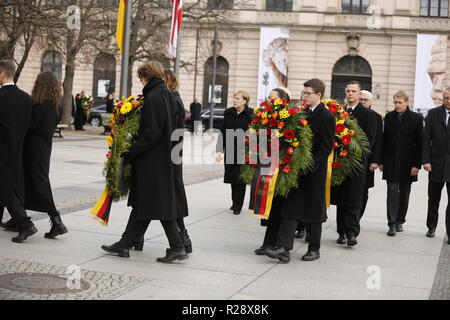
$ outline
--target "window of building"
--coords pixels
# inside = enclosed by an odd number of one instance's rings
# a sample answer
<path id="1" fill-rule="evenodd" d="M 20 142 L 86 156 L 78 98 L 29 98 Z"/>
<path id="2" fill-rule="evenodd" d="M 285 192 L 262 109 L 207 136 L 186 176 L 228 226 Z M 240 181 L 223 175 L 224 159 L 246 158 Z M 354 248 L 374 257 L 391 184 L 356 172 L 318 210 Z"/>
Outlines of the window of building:
<path id="1" fill-rule="evenodd" d="M 370 64 L 363 58 L 359 56 L 344 56 L 336 62 L 333 69 L 331 94 L 333 99 L 336 99 L 343 103 L 346 97 L 345 92 L 345 88 L 347 83 L 353 80 L 360 82 L 363 90 L 372 91 L 372 70 Z"/>
<path id="2" fill-rule="evenodd" d="M 94 104 L 97 105 L 105 103 L 107 94 L 115 91 L 116 73 L 116 60 L 114 56 L 110 54 L 101 53 L 97 55 L 94 64 L 94 73 L 93 90 Z"/>
<path id="3" fill-rule="evenodd" d="M 293 1 L 294 0 L 267 0 L 266 3 L 266 10 L 269 11 L 292 11 Z"/>
<path id="4" fill-rule="evenodd" d="M 55 51 L 50 51 L 45 53 L 42 60 L 41 68 L 41 72 L 47 72 L 49 71 L 55 73 L 57 77 L 60 82 L 62 81 L 62 58 L 61 54 Z"/>
<path id="5" fill-rule="evenodd" d="M 342 3 L 342 12 L 345 13 L 359 14 L 363 14 L 367 13 L 368 8 L 370 4 L 370 0 L 343 0 Z"/>
<path id="6" fill-rule="evenodd" d="M 204 78 L 203 101 L 203 106 L 206 107 L 211 105 L 211 99 L 212 91 L 215 99 L 215 106 L 219 108 L 226 108 L 227 106 L 228 91 L 229 73 L 229 63 L 224 57 L 220 56 L 217 59 L 217 72 L 215 84 L 216 86 L 215 90 L 212 90 L 212 86 L 213 64 L 213 57 L 211 57 L 205 62 Z"/>
<path id="7" fill-rule="evenodd" d="M 449 15 L 449 0 L 421 0 L 420 3 L 420 16 L 441 17 L 448 17 Z"/>
<path id="8" fill-rule="evenodd" d="M 208 0 L 208 8 L 211 9 L 232 9 L 233 7 L 233 0 Z"/>

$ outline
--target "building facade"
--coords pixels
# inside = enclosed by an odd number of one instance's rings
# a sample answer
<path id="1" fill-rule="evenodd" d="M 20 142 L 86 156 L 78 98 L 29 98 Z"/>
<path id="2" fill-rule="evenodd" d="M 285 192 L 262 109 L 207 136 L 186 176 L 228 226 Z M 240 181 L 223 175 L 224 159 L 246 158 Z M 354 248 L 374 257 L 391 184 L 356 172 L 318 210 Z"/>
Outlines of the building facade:
<path id="1" fill-rule="evenodd" d="M 343 99 L 345 83 L 351 80 L 359 80 L 367 90 L 374 92 L 373 108 L 382 114 L 393 109 L 392 96 L 397 90 L 403 90 L 410 94 L 412 107 L 414 104 L 417 40 L 417 34 L 450 35 L 449 0 L 259 0 L 225 1 L 207 0 L 204 5 L 210 7 L 219 6 L 226 9 L 227 23 L 218 25 L 202 25 L 201 27 L 185 24 L 182 31 L 181 59 L 184 65 L 180 73 L 180 92 L 187 108 L 196 96 L 205 108 L 209 105 L 210 88 L 212 83 L 214 27 L 218 29 L 216 83 L 221 85 L 220 107 L 230 107 L 233 103 L 233 93 L 238 90 L 248 91 L 252 98 L 252 107 L 256 104 L 259 83 L 260 43 L 261 27 L 275 27 L 289 29 L 289 55 L 287 65 L 287 86 L 291 91 L 294 99 L 299 99 L 304 81 L 314 77 L 324 80 L 327 86 L 326 96 Z M 110 88 L 118 88 L 120 73 L 119 57 L 109 54 L 102 53 L 91 57 L 83 58 L 76 70 L 74 88 L 75 92 L 85 91 L 101 101 L 105 89 L 100 87 L 109 79 Z M 35 49 L 20 78 L 18 85 L 30 92 L 34 79 L 41 70 L 53 70 L 63 78 L 64 62 L 60 54 L 51 50 Z M 443 88 L 450 86 L 450 45 L 447 45 L 446 72 L 442 84 Z M 138 79 L 134 77 L 132 94 L 140 93 L 141 88 Z"/>

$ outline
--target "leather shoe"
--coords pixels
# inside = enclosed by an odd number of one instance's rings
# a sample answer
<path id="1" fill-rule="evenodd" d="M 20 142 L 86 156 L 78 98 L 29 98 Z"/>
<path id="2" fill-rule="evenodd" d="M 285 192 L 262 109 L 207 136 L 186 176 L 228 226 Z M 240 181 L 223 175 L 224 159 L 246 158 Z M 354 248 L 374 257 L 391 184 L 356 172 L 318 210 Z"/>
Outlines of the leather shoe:
<path id="1" fill-rule="evenodd" d="M 344 245 L 345 245 L 347 241 L 346 240 L 346 236 L 344 235 L 339 235 L 339 237 L 336 242 L 339 244 Z"/>
<path id="2" fill-rule="evenodd" d="M 265 250 L 265 254 L 269 257 L 273 259 L 277 259 L 282 262 L 286 263 L 290 262 L 290 252 L 283 247 L 275 247 L 271 248 L 266 248 Z"/>
<path id="3" fill-rule="evenodd" d="M 395 227 L 397 232 L 403 232 L 404 231 L 403 226 L 402 224 L 397 224 Z"/>
<path id="4" fill-rule="evenodd" d="M 103 245 L 101 248 L 105 251 L 112 254 L 116 254 L 120 257 L 125 258 L 129 258 L 130 256 L 129 252 L 129 248 L 123 246 L 121 242 L 117 242 L 110 246 Z"/>
<path id="5" fill-rule="evenodd" d="M 392 237 L 396 235 L 396 230 L 395 225 L 394 227 L 393 225 L 389 227 L 389 231 L 387 233 L 388 236 Z"/>
<path id="6" fill-rule="evenodd" d="M 242 210 L 239 210 L 233 209 L 233 214 L 236 215 L 240 215 L 241 211 Z"/>
<path id="7" fill-rule="evenodd" d="M 257 249 L 254 251 L 255 255 L 266 255 L 266 248 L 265 246 L 261 246 L 261 247 Z"/>
<path id="8" fill-rule="evenodd" d="M 54 239 L 56 236 L 61 235 L 62 235 L 68 232 L 67 229 L 64 224 L 63 224 L 60 216 L 56 216 L 51 218 L 52 225 L 51 229 L 49 233 L 45 233 L 44 237 L 48 239 Z"/>
<path id="9" fill-rule="evenodd" d="M 299 231 L 296 231 L 295 238 L 302 239 L 304 236 L 305 238 L 305 231 L 303 230 Z"/>
<path id="10" fill-rule="evenodd" d="M 20 231 L 14 222 L 12 218 L 5 223 L 0 223 L 0 227 L 4 229 L 5 231 L 18 232 Z"/>
<path id="11" fill-rule="evenodd" d="M 431 238 L 435 237 L 435 229 L 429 229 L 426 235 L 427 237 Z"/>
<path id="12" fill-rule="evenodd" d="M 170 249 L 166 249 L 166 253 L 165 257 L 156 258 L 158 259 L 155 261 L 162 263 L 170 263 L 177 260 L 184 260 L 188 258 L 188 256 L 186 253 L 184 249 L 177 251 Z"/>
<path id="13" fill-rule="evenodd" d="M 347 237 L 347 246 L 353 246 L 357 245 L 357 241 L 355 236 L 353 234 L 349 234 Z"/>
<path id="14" fill-rule="evenodd" d="M 301 260 L 304 261 L 314 261 L 320 258 L 320 253 L 316 251 L 308 251 L 302 258 Z"/>
<path id="15" fill-rule="evenodd" d="M 38 231 L 34 225 L 29 228 L 25 230 L 19 232 L 19 235 L 16 237 L 12 238 L 12 242 L 21 243 L 25 241 L 29 236 L 33 235 L 38 232 Z"/>

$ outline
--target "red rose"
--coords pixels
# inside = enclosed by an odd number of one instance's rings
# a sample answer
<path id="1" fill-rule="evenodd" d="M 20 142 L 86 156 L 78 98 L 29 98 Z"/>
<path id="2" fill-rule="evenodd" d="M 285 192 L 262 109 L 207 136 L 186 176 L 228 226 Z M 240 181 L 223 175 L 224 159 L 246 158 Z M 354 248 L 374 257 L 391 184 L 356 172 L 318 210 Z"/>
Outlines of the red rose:
<path id="1" fill-rule="evenodd" d="M 306 119 L 301 119 L 300 121 L 299 119 L 299 124 L 302 126 L 307 126 L 308 122 Z"/>
<path id="2" fill-rule="evenodd" d="M 245 158 L 245 163 L 249 163 L 250 162 L 250 158 L 251 157 L 247 156 Z"/>
<path id="3" fill-rule="evenodd" d="M 336 127 L 336 132 L 339 133 L 343 132 L 346 128 L 344 124 L 337 124 Z"/>
<path id="4" fill-rule="evenodd" d="M 259 112 L 255 115 L 259 118 L 263 115 L 261 114 L 263 113 Z"/>
<path id="5" fill-rule="evenodd" d="M 289 156 L 283 156 L 283 157 L 282 159 L 285 164 L 289 164 L 292 160 L 293 159 Z"/>
<path id="6" fill-rule="evenodd" d="M 269 105 L 265 107 L 265 112 L 269 113 L 273 108 L 273 106 L 271 105 Z"/>
<path id="7" fill-rule="evenodd" d="M 279 124 L 278 122 L 278 127 L 280 130 L 284 128 L 285 127 L 285 123 L 284 122 L 280 122 Z"/>
<path id="8" fill-rule="evenodd" d="M 251 167 L 256 168 L 257 166 L 257 164 L 250 164 Z"/>
<path id="9" fill-rule="evenodd" d="M 261 119 L 260 118 L 256 118 L 251 122 L 254 124 L 258 124 L 259 123 Z"/>
<path id="10" fill-rule="evenodd" d="M 333 147 L 335 149 L 337 149 L 339 146 L 340 145 L 336 142 L 334 142 Z"/>
<path id="11" fill-rule="evenodd" d="M 353 139 L 349 136 L 351 135 L 347 135 L 343 137 L 342 140 L 342 144 L 345 146 L 350 144 L 352 140 Z"/>
<path id="12" fill-rule="evenodd" d="M 287 103 L 285 99 L 281 99 L 284 106 L 285 105 L 287 104 Z"/>
<path id="13" fill-rule="evenodd" d="M 262 125 L 266 126 L 269 122 L 269 119 L 263 119 L 262 121 Z"/>
<path id="14" fill-rule="evenodd" d="M 344 150 L 340 153 L 340 156 L 344 158 L 347 157 L 348 157 L 348 151 Z"/>
<path id="15" fill-rule="evenodd" d="M 265 107 L 266 106 L 268 102 L 267 101 L 263 101 L 260 105 L 261 107 Z"/>
<path id="16" fill-rule="evenodd" d="M 287 149 L 287 153 L 290 155 L 292 155 L 294 152 L 294 148 L 290 147 Z"/>
<path id="17" fill-rule="evenodd" d="M 337 162 L 333 162 L 332 164 L 332 168 L 335 169 L 337 169 L 341 167 L 341 163 Z"/>
<path id="18" fill-rule="evenodd" d="M 270 121 L 270 126 L 275 127 L 277 127 L 278 123 L 279 122 L 275 119 L 270 119 L 269 123 Z"/>
<path id="19" fill-rule="evenodd" d="M 291 114 L 291 116 L 296 114 L 297 113 L 296 109 L 292 108 L 288 110 L 289 114 L 290 116 Z"/>
<path id="20" fill-rule="evenodd" d="M 333 104 L 329 106 L 329 111 L 334 114 L 336 114 L 338 112 L 338 108 L 337 107 L 335 104 Z"/>
<path id="21" fill-rule="evenodd" d="M 291 169 L 289 165 L 288 165 L 283 168 L 283 172 L 287 174 L 288 173 L 292 170 Z"/>
<path id="22" fill-rule="evenodd" d="M 286 130 L 284 133 L 284 138 L 288 140 L 290 140 L 294 138 L 295 136 L 295 132 L 292 130 Z"/>

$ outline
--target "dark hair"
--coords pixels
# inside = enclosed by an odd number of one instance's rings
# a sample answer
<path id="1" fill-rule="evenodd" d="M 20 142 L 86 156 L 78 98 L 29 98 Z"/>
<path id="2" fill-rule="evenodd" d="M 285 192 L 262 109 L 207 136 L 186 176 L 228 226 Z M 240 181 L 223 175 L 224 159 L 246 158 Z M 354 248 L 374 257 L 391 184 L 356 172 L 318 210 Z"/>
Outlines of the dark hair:
<path id="1" fill-rule="evenodd" d="M 0 60 L 0 71 L 5 73 L 9 78 L 13 78 L 16 71 L 16 67 L 14 63 L 10 60 Z"/>
<path id="2" fill-rule="evenodd" d="M 351 81 L 346 84 L 346 87 L 350 85 L 358 85 L 361 91 L 362 88 L 361 83 L 357 81 L 353 80 Z"/>
<path id="3" fill-rule="evenodd" d="M 145 63 L 139 67 L 137 71 L 139 78 L 143 78 L 147 80 L 148 81 L 154 78 L 164 80 L 164 70 L 163 66 L 160 62 L 155 60 L 151 60 L 151 61 Z"/>
<path id="4" fill-rule="evenodd" d="M 309 87 L 313 89 L 315 93 L 319 93 L 321 94 L 321 98 L 323 98 L 325 94 L 326 85 L 325 84 L 322 80 L 315 78 L 307 81 L 303 84 L 305 88 L 306 87 Z"/>
<path id="5" fill-rule="evenodd" d="M 169 90 L 173 92 L 177 91 L 179 85 L 179 81 L 178 78 L 175 73 L 171 70 L 166 69 L 165 71 L 164 69 L 164 78 L 166 85 L 169 89 Z"/>
<path id="6" fill-rule="evenodd" d="M 32 93 L 32 99 L 34 104 L 41 104 L 48 101 L 52 106 L 56 107 L 60 104 L 61 91 L 61 87 L 59 82 L 56 76 L 53 72 L 43 72 L 38 75 L 33 88 Z"/>
<path id="7" fill-rule="evenodd" d="M 290 103 L 290 97 L 283 89 L 279 88 L 274 88 L 276 89 L 271 90 L 277 92 L 280 98 L 286 100 L 287 103 Z"/>

